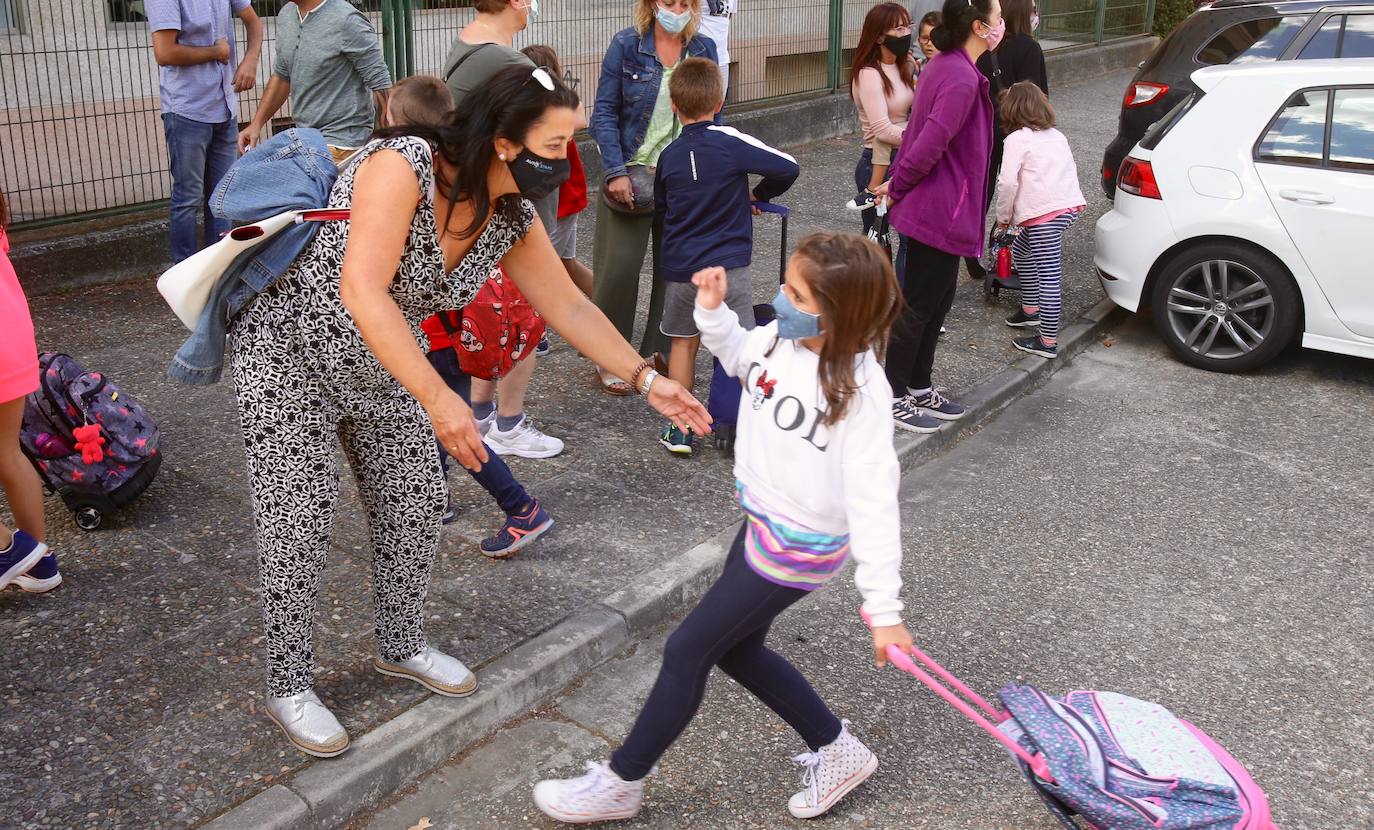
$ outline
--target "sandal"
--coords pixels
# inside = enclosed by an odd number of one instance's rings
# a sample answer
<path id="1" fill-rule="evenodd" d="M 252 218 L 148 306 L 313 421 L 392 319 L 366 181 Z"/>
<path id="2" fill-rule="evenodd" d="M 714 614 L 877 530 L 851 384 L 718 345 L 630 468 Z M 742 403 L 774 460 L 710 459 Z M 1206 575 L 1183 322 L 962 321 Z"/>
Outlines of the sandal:
<path id="1" fill-rule="evenodd" d="M 599 367 L 595 367 L 594 372 L 598 383 L 607 393 L 616 396 L 629 396 L 633 394 L 633 390 L 628 383 L 608 373 Z"/>

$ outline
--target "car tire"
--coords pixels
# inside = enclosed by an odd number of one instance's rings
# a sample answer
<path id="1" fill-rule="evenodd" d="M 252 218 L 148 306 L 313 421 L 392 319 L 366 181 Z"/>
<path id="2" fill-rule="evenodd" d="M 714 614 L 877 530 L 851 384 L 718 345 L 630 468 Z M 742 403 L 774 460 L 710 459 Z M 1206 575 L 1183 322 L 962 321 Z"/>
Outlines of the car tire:
<path id="1" fill-rule="evenodd" d="M 1273 359 L 1292 342 L 1299 328 L 1301 305 L 1300 293 L 1286 268 L 1276 258 L 1238 243 L 1212 242 L 1191 247 L 1172 257 L 1159 271 L 1152 290 L 1153 322 L 1158 333 L 1179 358 L 1192 366 L 1217 372 L 1241 372 L 1256 369 Z"/>

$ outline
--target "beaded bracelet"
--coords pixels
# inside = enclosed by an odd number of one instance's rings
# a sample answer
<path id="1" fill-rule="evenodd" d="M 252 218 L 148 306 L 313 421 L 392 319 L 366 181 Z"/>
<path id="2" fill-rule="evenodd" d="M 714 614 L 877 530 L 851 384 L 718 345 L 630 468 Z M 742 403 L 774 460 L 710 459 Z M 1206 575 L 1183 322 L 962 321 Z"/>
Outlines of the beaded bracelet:
<path id="1" fill-rule="evenodd" d="M 639 380 L 640 376 L 644 371 L 652 366 L 652 359 L 644 359 L 634 370 L 630 377 L 631 388 L 639 389 Z"/>

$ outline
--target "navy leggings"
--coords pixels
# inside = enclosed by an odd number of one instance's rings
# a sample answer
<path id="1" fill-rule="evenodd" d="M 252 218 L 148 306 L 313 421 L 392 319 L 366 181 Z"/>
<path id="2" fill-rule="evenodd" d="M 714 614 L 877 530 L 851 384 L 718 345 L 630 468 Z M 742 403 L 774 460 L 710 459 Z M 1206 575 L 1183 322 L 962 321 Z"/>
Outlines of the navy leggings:
<path id="1" fill-rule="evenodd" d="M 699 708 L 712 667 L 717 666 L 762 701 L 791 726 L 814 752 L 838 738 L 842 725 L 790 661 L 763 645 L 771 624 L 780 613 L 807 595 L 807 591 L 775 584 L 754 573 L 743 554 L 744 529 L 740 531 L 728 555 L 723 573 L 666 643 L 661 669 L 650 695 L 624 744 L 611 756 L 611 769 L 624 780 L 641 780 L 688 725 Z"/>
<path id="2" fill-rule="evenodd" d="M 475 481 L 488 491 L 503 511 L 509 516 L 522 515 L 530 510 L 533 500 L 517 480 L 501 456 L 486 447 L 489 460 L 478 472 L 468 471 Z M 471 378 L 459 368 L 456 354 L 452 348 L 431 350 L 427 356 L 431 364 L 454 392 L 470 405 Z M 439 449 L 441 468 L 446 481 L 449 455 L 441 443 Z"/>

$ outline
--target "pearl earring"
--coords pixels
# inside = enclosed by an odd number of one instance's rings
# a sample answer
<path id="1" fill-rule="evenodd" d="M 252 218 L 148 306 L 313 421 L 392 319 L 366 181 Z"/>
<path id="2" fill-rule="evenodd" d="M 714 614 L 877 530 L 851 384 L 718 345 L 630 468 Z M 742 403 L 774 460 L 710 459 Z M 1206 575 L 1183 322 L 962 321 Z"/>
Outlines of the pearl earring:
<path id="1" fill-rule="evenodd" d="M 506 161 L 506 156 L 504 153 L 500 154 L 499 155 L 499 159 L 502 161 Z"/>

